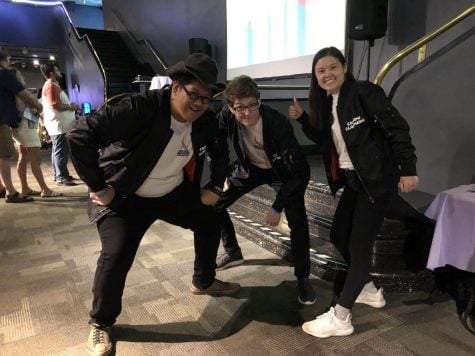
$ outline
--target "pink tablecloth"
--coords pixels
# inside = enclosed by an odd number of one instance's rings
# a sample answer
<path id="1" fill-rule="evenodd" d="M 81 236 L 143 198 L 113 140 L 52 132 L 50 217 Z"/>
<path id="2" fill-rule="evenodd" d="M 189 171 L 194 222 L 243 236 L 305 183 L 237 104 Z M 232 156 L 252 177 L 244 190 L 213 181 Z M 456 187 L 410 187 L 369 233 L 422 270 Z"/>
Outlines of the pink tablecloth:
<path id="1" fill-rule="evenodd" d="M 436 220 L 436 226 L 427 265 L 427 269 L 433 269 L 447 265 L 451 265 L 459 269 L 469 271 L 475 273 L 475 192 L 469 192 L 468 190 L 475 187 L 475 185 L 464 185 L 439 193 L 426 211 L 425 215 L 430 218 Z"/>

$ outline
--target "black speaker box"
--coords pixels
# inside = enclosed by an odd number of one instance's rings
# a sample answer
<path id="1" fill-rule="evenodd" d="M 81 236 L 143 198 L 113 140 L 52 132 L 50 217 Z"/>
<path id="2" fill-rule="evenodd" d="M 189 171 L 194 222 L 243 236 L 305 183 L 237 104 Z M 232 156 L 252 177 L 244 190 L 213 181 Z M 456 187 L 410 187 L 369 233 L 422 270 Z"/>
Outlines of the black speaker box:
<path id="1" fill-rule="evenodd" d="M 207 56 L 211 56 L 211 45 L 209 44 L 207 39 L 201 38 L 190 38 L 189 41 L 189 52 L 190 54 L 195 53 L 203 53 L 209 55 Z"/>
<path id="2" fill-rule="evenodd" d="M 383 37 L 385 36 L 387 27 L 388 0 L 351 0 L 347 3 L 349 4 L 348 25 L 347 33 L 349 38 L 355 40 L 372 40 Z"/>

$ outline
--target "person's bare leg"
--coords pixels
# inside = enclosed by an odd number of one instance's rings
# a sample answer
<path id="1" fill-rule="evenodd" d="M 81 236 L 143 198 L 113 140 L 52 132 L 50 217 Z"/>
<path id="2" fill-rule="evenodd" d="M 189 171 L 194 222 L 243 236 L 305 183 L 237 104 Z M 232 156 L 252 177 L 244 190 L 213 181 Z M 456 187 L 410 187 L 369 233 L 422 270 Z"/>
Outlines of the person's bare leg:
<path id="1" fill-rule="evenodd" d="M 28 184 L 27 179 L 27 166 L 29 159 L 28 149 L 21 145 L 20 144 L 18 151 L 17 173 L 20 181 L 21 187 L 21 191 L 22 195 L 28 195 L 31 191 L 31 189 Z"/>
<path id="2" fill-rule="evenodd" d="M 17 191 L 14 187 L 12 182 L 11 173 L 10 161 L 10 157 L 7 158 L 3 157 L 4 158 L 0 158 L 0 173 L 2 181 L 3 184 L 6 190 L 6 194 L 9 195 L 13 195 L 18 192 Z"/>
<path id="3" fill-rule="evenodd" d="M 47 185 L 45 182 L 43 173 L 41 167 L 40 147 L 31 147 L 27 149 L 29 154 L 31 169 L 33 174 L 39 185 L 41 189 L 41 196 L 51 196 L 53 192 Z"/>

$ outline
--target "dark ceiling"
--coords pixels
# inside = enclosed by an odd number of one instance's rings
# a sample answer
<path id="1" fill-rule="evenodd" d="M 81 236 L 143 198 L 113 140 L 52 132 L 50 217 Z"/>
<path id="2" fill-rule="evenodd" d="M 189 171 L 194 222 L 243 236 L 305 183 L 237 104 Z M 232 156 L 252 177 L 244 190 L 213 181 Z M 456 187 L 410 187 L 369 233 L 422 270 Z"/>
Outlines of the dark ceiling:
<path id="1" fill-rule="evenodd" d="M 36 68 L 39 64 L 54 60 L 54 61 L 58 61 L 59 51 L 55 48 L 39 48 L 20 46 L 16 46 L 4 45 L 0 47 L 8 52 L 11 58 L 11 64 L 20 69 L 31 68 Z M 36 60 L 38 64 L 34 64 Z"/>

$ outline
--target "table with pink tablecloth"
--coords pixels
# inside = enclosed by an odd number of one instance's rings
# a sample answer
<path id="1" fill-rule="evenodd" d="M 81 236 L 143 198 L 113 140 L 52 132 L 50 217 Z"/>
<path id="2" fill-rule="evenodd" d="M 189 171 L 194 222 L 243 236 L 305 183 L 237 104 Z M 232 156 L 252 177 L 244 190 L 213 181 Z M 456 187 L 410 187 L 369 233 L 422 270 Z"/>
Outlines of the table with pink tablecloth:
<path id="1" fill-rule="evenodd" d="M 432 270 L 438 267 L 442 267 L 446 265 L 450 265 L 459 269 L 475 273 L 475 193 L 469 190 L 474 190 L 475 185 L 464 185 L 441 192 L 437 195 L 425 213 L 427 217 L 436 220 L 436 225 L 427 265 L 427 268 Z"/>

